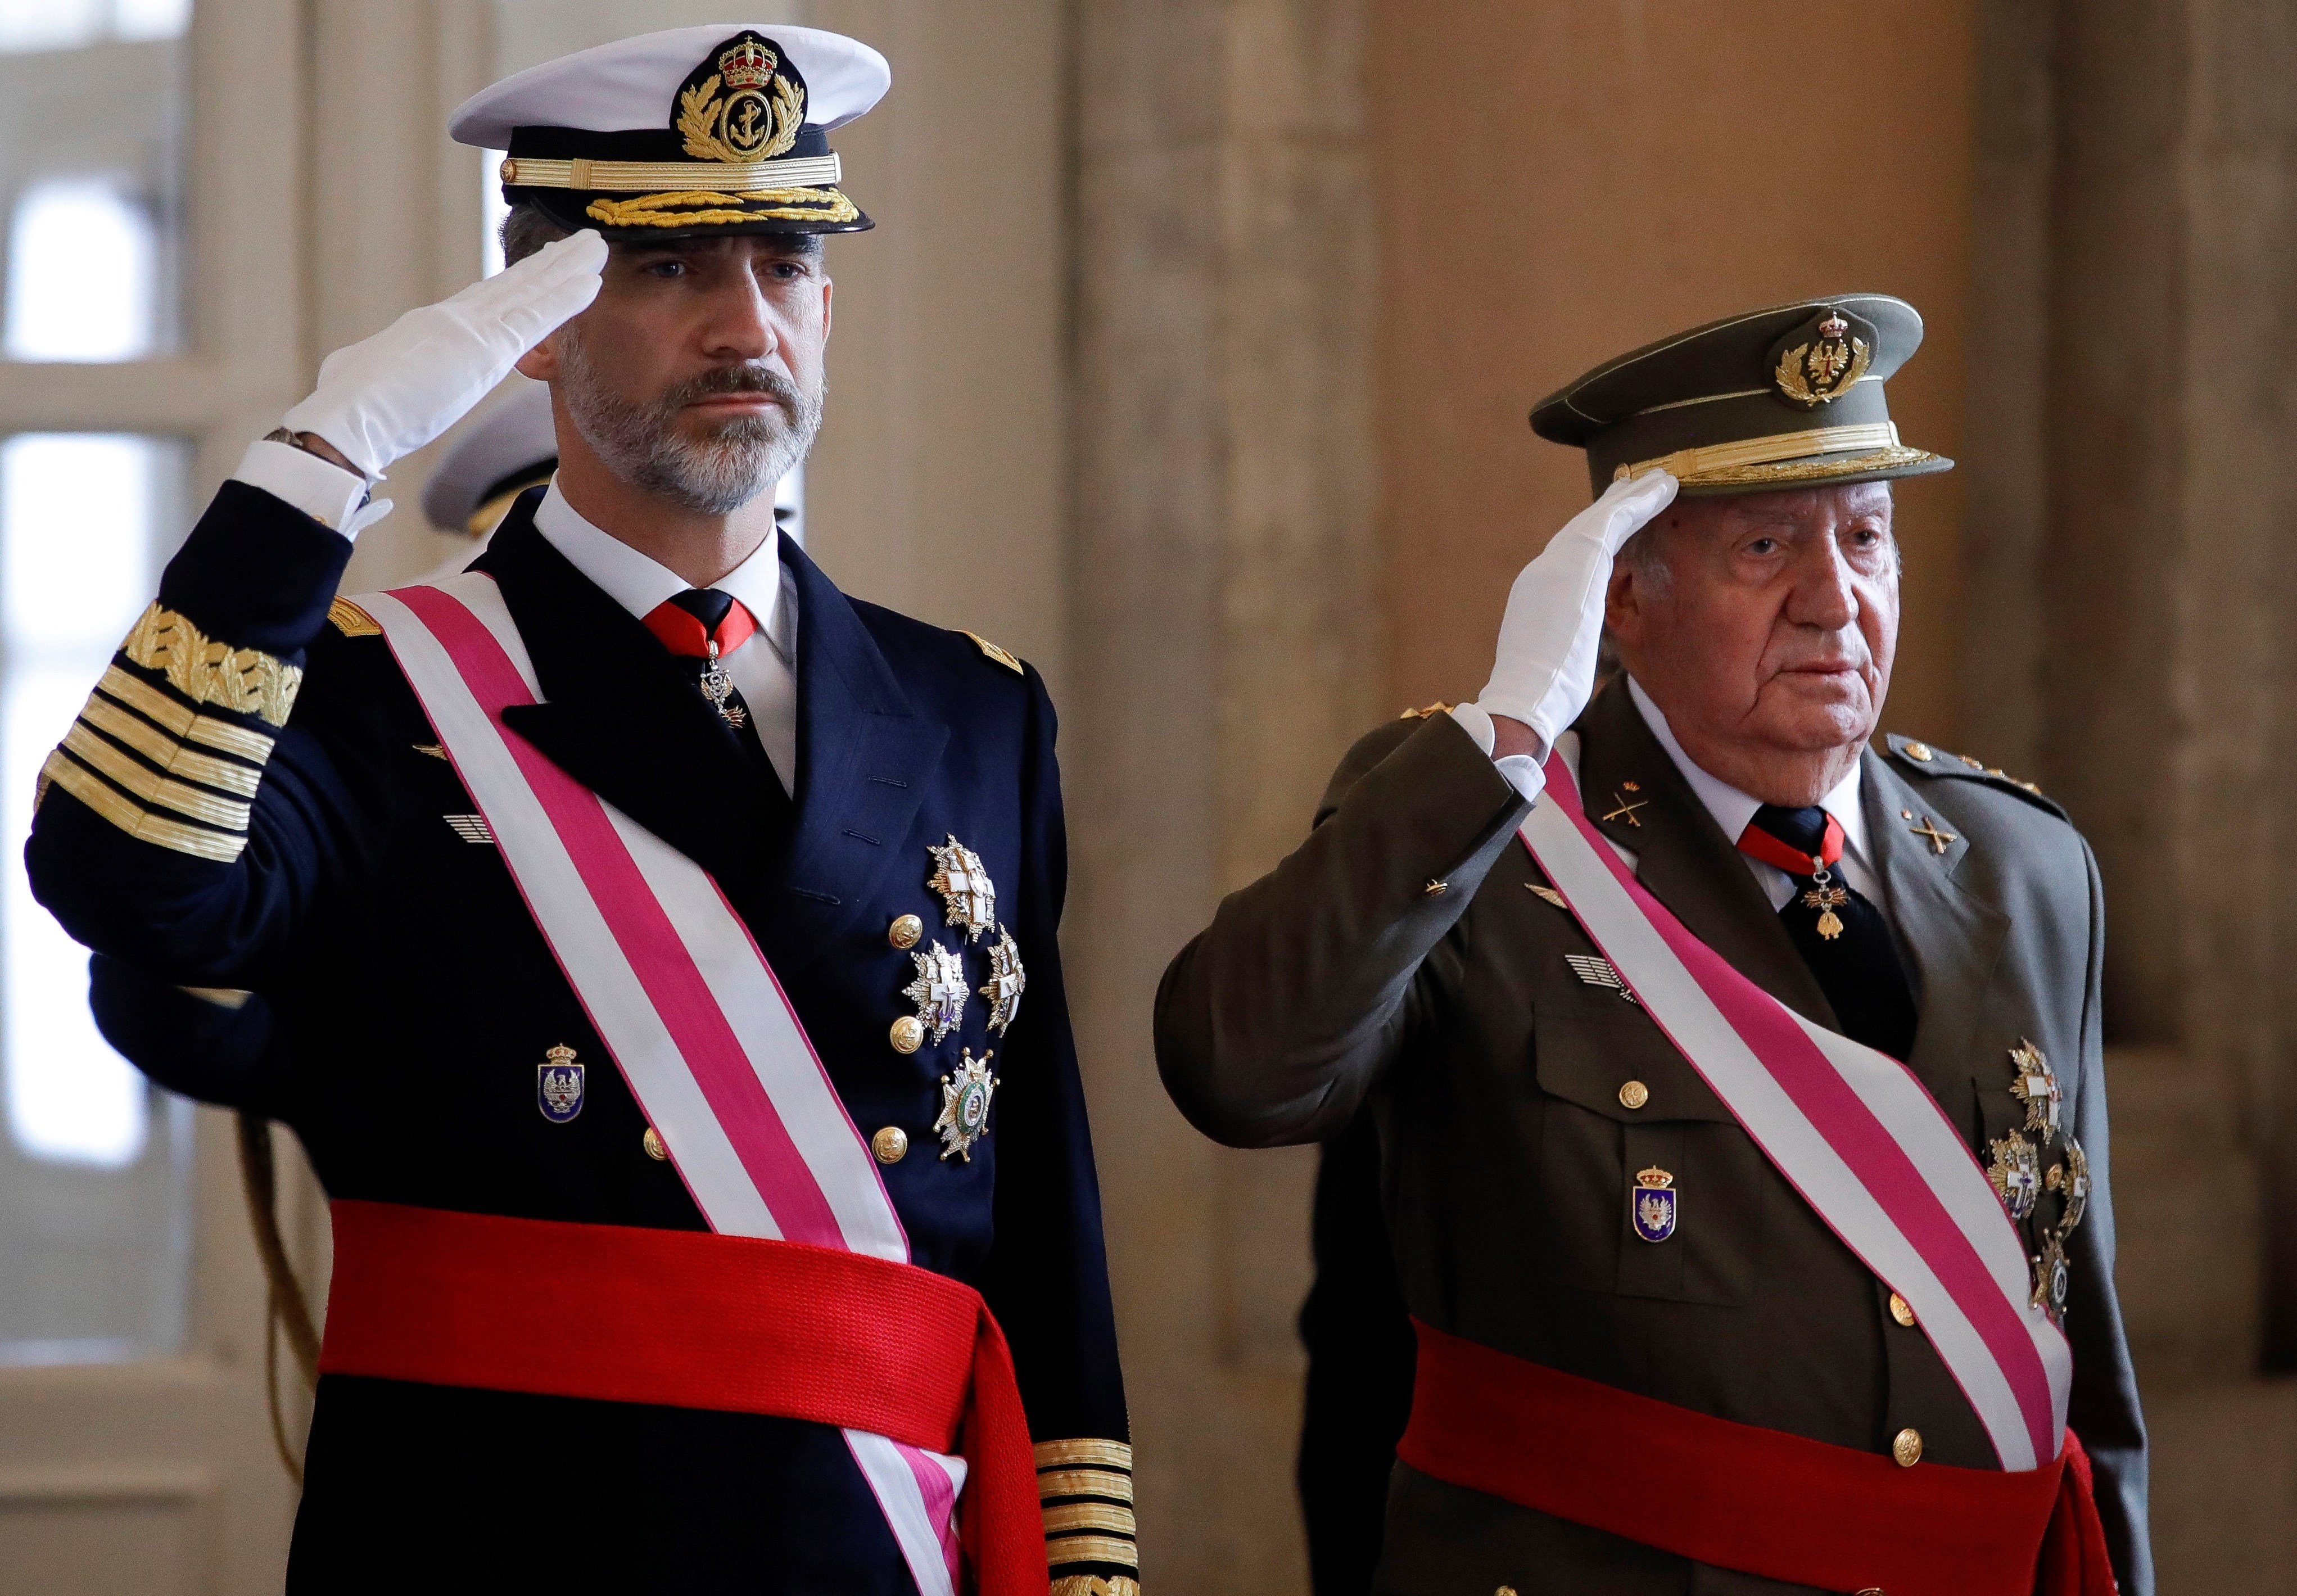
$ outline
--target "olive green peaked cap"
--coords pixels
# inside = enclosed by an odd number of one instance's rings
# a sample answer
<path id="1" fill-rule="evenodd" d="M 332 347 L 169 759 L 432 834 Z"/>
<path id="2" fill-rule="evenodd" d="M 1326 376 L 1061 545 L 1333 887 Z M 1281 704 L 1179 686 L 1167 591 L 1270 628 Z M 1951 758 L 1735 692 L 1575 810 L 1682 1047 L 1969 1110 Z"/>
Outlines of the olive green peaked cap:
<path id="1" fill-rule="evenodd" d="M 1948 470 L 1952 460 L 1902 443 L 1886 407 L 1885 384 L 1918 349 L 1924 333 L 1920 315 L 1905 300 L 1882 294 L 1852 293 L 1790 304 L 1729 317 L 1654 342 L 1602 364 L 1541 401 L 1530 415 L 1537 436 L 1586 450 L 1593 489 L 1599 496 L 1612 481 L 1662 468 L 1677 477 L 1686 496 L 1707 497 L 1884 480 Z"/>

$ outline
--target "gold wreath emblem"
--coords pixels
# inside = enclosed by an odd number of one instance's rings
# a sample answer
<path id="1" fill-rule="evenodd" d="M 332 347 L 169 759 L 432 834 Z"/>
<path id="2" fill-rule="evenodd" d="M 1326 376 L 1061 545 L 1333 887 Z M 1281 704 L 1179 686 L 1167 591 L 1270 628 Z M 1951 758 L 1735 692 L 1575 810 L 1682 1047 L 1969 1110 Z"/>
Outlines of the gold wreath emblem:
<path id="1" fill-rule="evenodd" d="M 762 90 L 744 88 L 729 96 L 719 95 L 722 77 L 714 73 L 699 85 L 681 92 L 678 128 L 683 136 L 685 152 L 696 159 L 741 164 L 777 158 L 794 146 L 803 119 L 804 90 L 779 75 L 771 79 L 771 100 Z"/>
<path id="2" fill-rule="evenodd" d="M 1822 338 L 1814 344 L 1799 344 L 1782 354 L 1773 378 L 1784 396 L 1808 409 L 1834 400 L 1861 380 L 1871 365 L 1871 350 L 1865 341 L 1853 337 L 1846 340 Z"/>

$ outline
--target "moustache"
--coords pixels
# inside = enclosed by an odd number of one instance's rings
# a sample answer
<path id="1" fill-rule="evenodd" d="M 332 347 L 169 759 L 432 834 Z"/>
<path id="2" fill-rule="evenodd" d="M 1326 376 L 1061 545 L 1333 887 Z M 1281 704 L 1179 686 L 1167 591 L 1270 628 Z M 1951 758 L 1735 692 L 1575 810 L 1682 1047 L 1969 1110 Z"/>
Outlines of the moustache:
<path id="1" fill-rule="evenodd" d="M 718 368 L 704 373 L 671 390 L 661 401 L 661 408 L 671 412 L 699 400 L 737 393 L 764 393 L 794 415 L 799 414 L 804 396 L 794 383 L 779 373 L 755 365 Z"/>

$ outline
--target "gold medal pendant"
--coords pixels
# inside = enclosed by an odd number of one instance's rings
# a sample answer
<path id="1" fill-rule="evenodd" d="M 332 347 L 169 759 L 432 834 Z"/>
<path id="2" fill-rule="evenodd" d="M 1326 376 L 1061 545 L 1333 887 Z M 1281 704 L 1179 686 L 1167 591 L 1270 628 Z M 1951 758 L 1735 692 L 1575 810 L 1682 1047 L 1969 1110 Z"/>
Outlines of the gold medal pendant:
<path id="1" fill-rule="evenodd" d="M 1832 884 L 1832 872 L 1823 868 L 1814 878 L 1814 886 L 1800 895 L 1801 905 L 1821 911 L 1815 927 L 1822 939 L 1831 941 L 1840 938 L 1845 927 L 1836 910 L 1848 903 L 1848 892 L 1842 887 Z"/>
<path id="2" fill-rule="evenodd" d="M 733 681 L 721 662 L 717 642 L 712 638 L 708 643 L 707 664 L 698 684 L 700 692 L 729 726 L 738 730 L 745 722 L 748 714 L 743 707 L 727 703 L 735 690 Z"/>

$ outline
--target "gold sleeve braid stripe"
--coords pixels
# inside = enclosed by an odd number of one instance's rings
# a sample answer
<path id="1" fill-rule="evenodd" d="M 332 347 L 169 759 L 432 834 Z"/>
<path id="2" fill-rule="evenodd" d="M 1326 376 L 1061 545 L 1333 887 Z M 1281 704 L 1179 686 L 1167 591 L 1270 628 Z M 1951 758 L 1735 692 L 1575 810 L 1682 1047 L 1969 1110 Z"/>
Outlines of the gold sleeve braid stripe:
<path id="1" fill-rule="evenodd" d="M 1101 1438 L 1075 1438 L 1037 1442 L 1033 1448 L 1035 1465 L 1041 1470 L 1056 1468 L 1098 1467 L 1132 1470 L 1132 1452 L 1129 1444 Z"/>
<path id="2" fill-rule="evenodd" d="M 1138 1567 L 1137 1550 L 1132 1541 L 1100 1535 L 1081 1534 L 1048 1542 L 1048 1561 L 1053 1567 L 1079 1562 L 1102 1563 L 1123 1567 Z"/>
<path id="3" fill-rule="evenodd" d="M 248 828 L 250 811 L 247 803 L 222 798 L 166 777 L 141 764 L 125 752 L 95 734 L 86 725 L 76 723 L 67 734 L 61 748 L 136 798 L 161 805 L 218 827 L 243 833 Z"/>
<path id="4" fill-rule="evenodd" d="M 1094 1575 L 1057 1576 L 1051 1583 L 1050 1596 L 1140 1596 L 1140 1586 L 1136 1580 L 1125 1575 L 1106 1576 Z"/>
<path id="5" fill-rule="evenodd" d="M 1062 1544 L 1049 1538 L 1083 1531 L 1104 1531 L 1132 1537 L 1136 1533 L 1134 1513 L 1130 1507 L 1096 1501 L 1078 1501 L 1042 1509 L 1050 1548 Z"/>
<path id="6" fill-rule="evenodd" d="M 169 683 L 193 705 L 213 703 L 235 712 L 255 714 L 274 726 L 284 726 L 302 681 L 303 670 L 257 650 L 241 649 L 208 638 L 188 618 L 152 602 L 122 642 L 119 652 L 134 664 L 163 672 Z"/>
<path id="7" fill-rule="evenodd" d="M 187 748 L 140 717 L 98 694 L 91 695 L 81 713 L 80 722 L 105 734 L 146 757 L 170 776 L 177 776 L 251 800 L 256 794 L 260 780 L 260 770 Z"/>
<path id="8" fill-rule="evenodd" d="M 1117 1471 L 1092 1468 L 1044 1470 L 1037 1477 L 1041 1499 L 1073 1496 L 1096 1496 L 1128 1503 L 1133 1501 L 1131 1476 Z"/>
<path id="9" fill-rule="evenodd" d="M 192 827 L 150 813 L 69 757 L 61 748 L 50 754 L 42 772 L 43 781 L 57 786 L 133 837 L 189 855 L 225 863 L 235 862 L 245 846 L 247 837 Z"/>
<path id="10" fill-rule="evenodd" d="M 109 666 L 96 686 L 101 692 L 135 709 L 159 726 L 178 736 L 229 753 L 259 766 L 267 763 L 276 744 L 272 736 L 196 713 L 145 682 L 114 665 Z"/>

